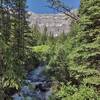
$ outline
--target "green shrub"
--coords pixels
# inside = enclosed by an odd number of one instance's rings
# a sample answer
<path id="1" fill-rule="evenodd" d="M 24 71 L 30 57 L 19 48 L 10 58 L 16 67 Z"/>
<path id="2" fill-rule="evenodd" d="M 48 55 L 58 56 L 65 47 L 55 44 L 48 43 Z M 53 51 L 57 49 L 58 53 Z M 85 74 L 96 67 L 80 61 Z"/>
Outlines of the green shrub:
<path id="1" fill-rule="evenodd" d="M 47 72 L 51 78 L 55 79 L 53 80 L 59 80 L 57 81 L 63 82 L 64 80 L 64 82 L 68 81 L 69 75 L 69 73 L 67 67 L 66 56 L 64 48 L 63 50 L 64 46 L 63 45 L 58 43 L 58 45 L 57 43 L 51 52 L 50 56 L 51 54 L 50 60 L 48 64 L 48 72 Z"/>
<path id="2" fill-rule="evenodd" d="M 53 94 L 50 100 L 57 100 L 55 99 L 60 100 L 100 100 L 100 98 L 94 90 L 93 87 L 81 86 L 78 88 L 76 86 L 68 84 L 66 85 L 62 84 L 62 86 L 60 86 L 60 90 L 57 90 L 54 94 L 54 96 Z"/>

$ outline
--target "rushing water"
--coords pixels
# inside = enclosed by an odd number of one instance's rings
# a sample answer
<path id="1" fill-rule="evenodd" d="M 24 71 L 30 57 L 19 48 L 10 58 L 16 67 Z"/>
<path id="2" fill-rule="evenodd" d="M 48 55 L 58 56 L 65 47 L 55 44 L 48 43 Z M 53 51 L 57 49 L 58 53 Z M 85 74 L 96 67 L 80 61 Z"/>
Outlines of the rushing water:
<path id="1" fill-rule="evenodd" d="M 38 67 L 34 70 L 28 73 L 27 78 L 26 78 L 24 86 L 22 87 L 20 91 L 12 96 L 13 100 L 48 100 L 50 95 L 51 95 L 51 90 L 50 86 L 51 88 L 51 83 L 48 79 L 43 73 L 43 72 L 45 69 L 45 67 L 41 66 Z"/>

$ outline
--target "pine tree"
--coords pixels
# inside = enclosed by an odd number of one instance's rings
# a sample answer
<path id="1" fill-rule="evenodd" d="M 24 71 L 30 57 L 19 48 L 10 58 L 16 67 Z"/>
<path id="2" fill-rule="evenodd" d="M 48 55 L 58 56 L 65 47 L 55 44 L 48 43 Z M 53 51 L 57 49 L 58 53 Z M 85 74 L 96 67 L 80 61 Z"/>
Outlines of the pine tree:
<path id="1" fill-rule="evenodd" d="M 5 99 L 3 98 L 4 90 L 4 84 L 5 78 L 6 78 L 8 74 L 6 74 L 10 68 L 7 68 L 11 65 L 10 64 L 6 64 L 11 60 L 7 59 L 7 58 L 11 56 L 8 56 L 8 50 L 10 41 L 11 29 L 11 16 L 10 18 L 11 14 L 9 10 L 10 5 L 11 7 L 10 2 L 10 0 L 1 0 L 0 3 L 0 95 L 1 93 L 0 97 L 1 99 Z M 9 72 L 11 71 L 10 69 Z"/>
<path id="2" fill-rule="evenodd" d="M 81 0 L 81 4 L 79 12 L 80 16 L 80 21 L 79 25 L 76 25 L 79 27 L 79 31 L 77 32 L 76 37 L 74 36 L 72 40 L 74 40 L 74 43 L 71 44 L 74 45 L 73 49 L 70 53 L 68 57 L 69 59 L 68 58 L 71 74 L 71 76 L 78 80 L 79 81 L 83 84 L 90 85 L 94 86 L 98 88 L 100 85 L 100 53 L 100 0 Z"/>
<path id="3" fill-rule="evenodd" d="M 4 91 L 4 88 L 15 87 L 17 90 L 18 88 L 21 80 L 25 74 L 23 71 L 24 71 L 24 67 L 23 67 L 25 59 L 25 47 L 24 43 L 25 39 L 25 35 L 29 29 L 28 24 L 26 20 L 27 19 L 26 4 L 26 0 L 0 0 L 0 48 L 0 60 L 2 63 L 2 64 L 0 63 L 0 69 L 2 69 L 2 72 L 0 72 L 0 90 Z M 2 86 L 2 90 L 1 88 Z"/>

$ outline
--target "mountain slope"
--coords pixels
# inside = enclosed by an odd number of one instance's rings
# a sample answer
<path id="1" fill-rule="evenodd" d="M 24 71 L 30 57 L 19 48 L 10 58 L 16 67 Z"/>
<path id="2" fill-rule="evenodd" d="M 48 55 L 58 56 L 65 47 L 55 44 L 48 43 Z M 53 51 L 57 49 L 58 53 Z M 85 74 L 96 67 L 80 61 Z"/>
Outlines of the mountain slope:
<path id="1" fill-rule="evenodd" d="M 54 35 L 55 36 L 56 36 L 63 32 L 66 33 L 68 33 L 70 30 L 71 20 L 72 22 L 71 18 L 68 17 L 63 14 L 60 13 L 56 14 L 37 14 L 30 12 L 29 15 L 30 13 L 29 23 L 30 21 L 30 26 L 33 27 L 35 26 L 33 25 L 37 25 L 39 29 L 40 32 L 43 32 L 46 26 L 47 30 L 47 33 L 50 33 Z"/>

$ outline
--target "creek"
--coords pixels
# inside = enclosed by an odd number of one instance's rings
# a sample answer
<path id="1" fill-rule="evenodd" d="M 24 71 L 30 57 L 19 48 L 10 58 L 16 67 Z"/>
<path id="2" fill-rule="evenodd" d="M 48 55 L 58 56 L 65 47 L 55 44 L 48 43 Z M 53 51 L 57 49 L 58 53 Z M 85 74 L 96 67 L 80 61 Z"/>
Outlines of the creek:
<path id="1" fill-rule="evenodd" d="M 51 81 L 47 78 L 45 74 L 44 75 L 45 66 L 38 66 L 37 68 L 33 70 L 28 73 L 26 79 L 24 80 L 24 84 L 21 88 L 20 91 L 12 96 L 13 100 L 49 100 L 49 96 L 50 96 L 52 91 L 51 88 Z"/>

